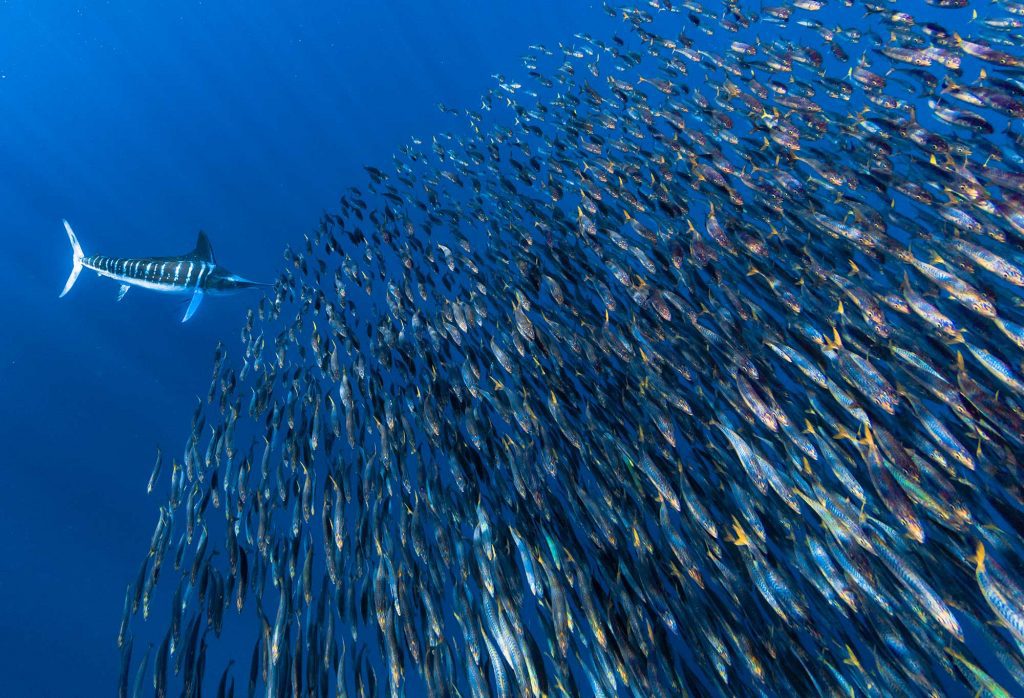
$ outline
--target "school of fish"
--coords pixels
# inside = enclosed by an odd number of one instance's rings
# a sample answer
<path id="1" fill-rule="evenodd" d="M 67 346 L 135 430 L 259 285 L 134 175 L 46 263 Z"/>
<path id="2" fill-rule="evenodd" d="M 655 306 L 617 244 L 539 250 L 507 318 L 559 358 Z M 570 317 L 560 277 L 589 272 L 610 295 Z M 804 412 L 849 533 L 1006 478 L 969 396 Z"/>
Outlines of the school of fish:
<path id="1" fill-rule="evenodd" d="M 608 36 L 574 35 L 555 47 L 532 46 L 521 67 L 501 75 L 478 108 L 454 109 L 451 131 L 405 145 L 389 167 L 366 167 L 366 185 L 347 189 L 316 231 L 285 255 L 285 271 L 248 316 L 239 341 L 217 346 L 209 395 L 200 400 L 181 453 L 158 459 L 147 489 L 165 498 L 139 575 L 128 584 L 120 633 L 120 695 L 365 696 L 1006 696 L 1024 693 L 1024 365 L 1024 3 L 951 0 L 883 4 L 790 0 L 771 6 L 653 0 L 635 7 L 606 7 Z M 159 639 L 145 648 L 134 638 L 155 623 Z"/>

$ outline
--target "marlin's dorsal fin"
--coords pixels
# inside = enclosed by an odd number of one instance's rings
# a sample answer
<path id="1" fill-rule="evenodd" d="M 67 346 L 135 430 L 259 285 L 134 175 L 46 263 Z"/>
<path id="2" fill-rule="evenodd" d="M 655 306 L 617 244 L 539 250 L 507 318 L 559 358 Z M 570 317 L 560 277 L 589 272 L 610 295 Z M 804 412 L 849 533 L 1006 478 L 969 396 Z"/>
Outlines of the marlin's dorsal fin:
<path id="1" fill-rule="evenodd" d="M 191 252 L 191 256 L 197 259 L 215 264 L 216 262 L 211 244 L 205 232 L 199 231 L 195 249 Z"/>

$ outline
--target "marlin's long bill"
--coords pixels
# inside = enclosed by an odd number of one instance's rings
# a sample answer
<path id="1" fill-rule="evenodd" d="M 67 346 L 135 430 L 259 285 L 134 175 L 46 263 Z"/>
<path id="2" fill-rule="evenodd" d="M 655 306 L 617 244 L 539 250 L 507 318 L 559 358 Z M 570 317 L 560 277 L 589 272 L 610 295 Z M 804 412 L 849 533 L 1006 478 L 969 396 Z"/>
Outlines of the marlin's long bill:
<path id="1" fill-rule="evenodd" d="M 95 255 L 86 257 L 70 224 L 65 219 L 63 223 L 71 244 L 73 267 L 60 297 L 65 296 L 75 283 L 83 268 L 87 268 L 121 283 L 118 300 L 122 299 L 132 285 L 166 293 L 192 294 L 192 298 L 182 321 L 187 321 L 196 311 L 205 294 L 223 294 L 244 289 L 272 285 L 245 279 L 228 271 L 217 263 L 209 240 L 205 233 L 200 230 L 195 248 L 188 254 L 177 256 L 139 258 L 120 258 Z"/>

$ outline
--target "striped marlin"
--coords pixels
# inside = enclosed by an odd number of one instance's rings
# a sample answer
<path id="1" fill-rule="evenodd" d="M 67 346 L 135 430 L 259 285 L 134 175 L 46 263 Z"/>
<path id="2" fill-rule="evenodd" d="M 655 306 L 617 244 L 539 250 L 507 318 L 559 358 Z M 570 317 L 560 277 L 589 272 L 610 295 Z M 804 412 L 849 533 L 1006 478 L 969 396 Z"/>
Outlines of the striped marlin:
<path id="1" fill-rule="evenodd" d="M 91 269 L 98 274 L 121 282 L 118 301 L 122 299 L 132 285 L 168 293 L 192 294 L 192 299 L 181 322 L 187 321 L 196 311 L 205 294 L 223 294 L 244 289 L 272 285 L 248 280 L 234 274 L 217 264 L 210 242 L 205 233 L 200 230 L 195 248 L 185 255 L 141 258 L 120 258 L 97 255 L 85 256 L 76 236 L 68 222 L 64 219 L 63 223 L 71 244 L 73 253 L 73 268 L 60 297 L 66 295 L 75 283 L 83 268 Z"/>

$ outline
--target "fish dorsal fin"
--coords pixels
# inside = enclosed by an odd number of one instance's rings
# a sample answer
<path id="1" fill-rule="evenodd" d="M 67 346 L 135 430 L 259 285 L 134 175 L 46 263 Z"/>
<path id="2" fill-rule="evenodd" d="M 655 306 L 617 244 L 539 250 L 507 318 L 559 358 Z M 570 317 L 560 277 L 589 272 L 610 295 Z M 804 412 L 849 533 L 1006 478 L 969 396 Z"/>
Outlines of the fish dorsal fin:
<path id="1" fill-rule="evenodd" d="M 205 232 L 199 231 L 195 248 L 191 253 L 192 257 L 215 264 L 216 262 L 212 246 Z"/>

